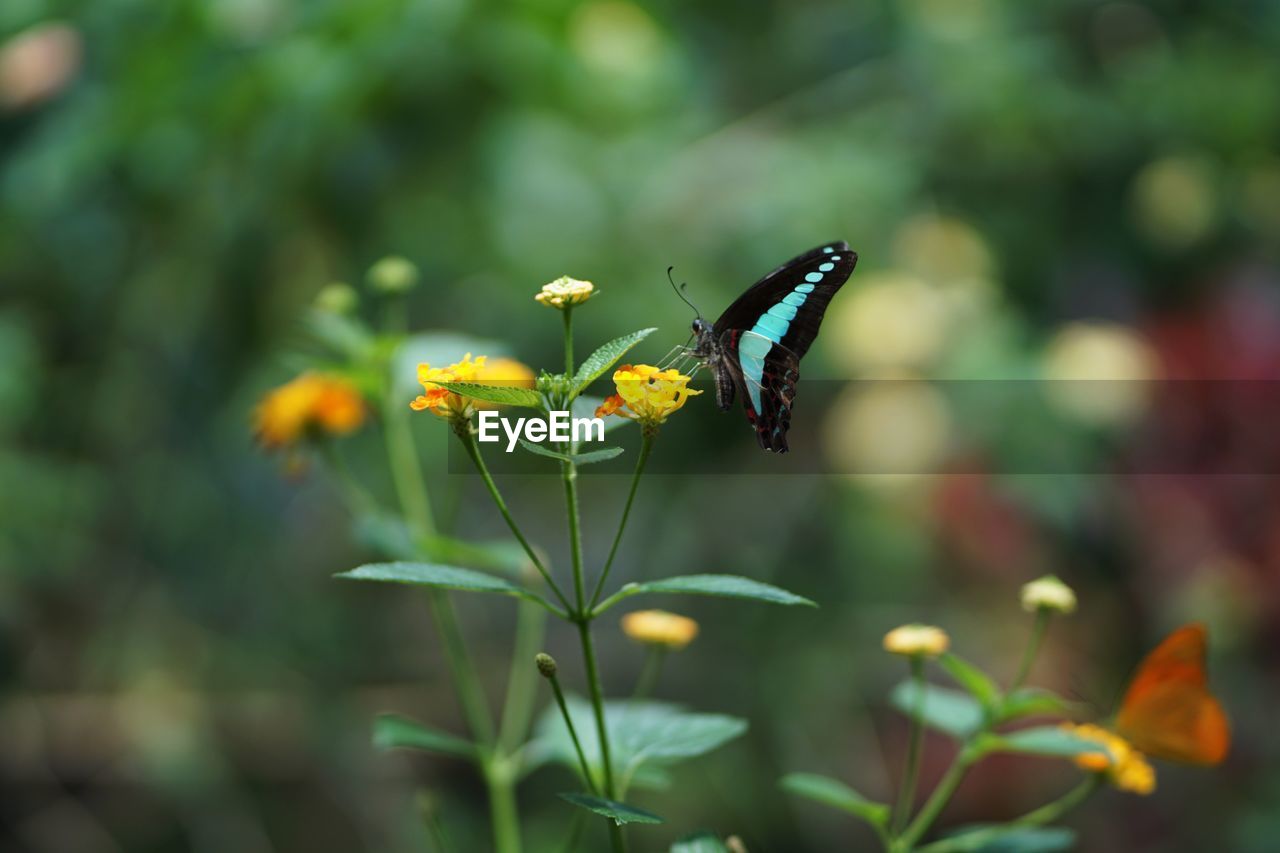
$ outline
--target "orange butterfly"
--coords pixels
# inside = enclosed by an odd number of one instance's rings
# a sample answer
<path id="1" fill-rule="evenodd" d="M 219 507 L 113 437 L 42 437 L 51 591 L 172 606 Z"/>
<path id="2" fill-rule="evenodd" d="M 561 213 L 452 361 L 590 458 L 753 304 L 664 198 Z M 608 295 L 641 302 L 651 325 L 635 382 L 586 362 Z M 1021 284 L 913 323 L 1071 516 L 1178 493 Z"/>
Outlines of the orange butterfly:
<path id="1" fill-rule="evenodd" d="M 1178 628 L 1159 644 L 1140 664 L 1126 692 L 1115 720 L 1114 731 L 1143 753 L 1158 758 L 1201 765 L 1216 765 L 1226 757 L 1230 742 L 1229 725 L 1222 706 L 1208 690 L 1205 666 L 1207 634 L 1204 624 L 1194 623 Z"/>

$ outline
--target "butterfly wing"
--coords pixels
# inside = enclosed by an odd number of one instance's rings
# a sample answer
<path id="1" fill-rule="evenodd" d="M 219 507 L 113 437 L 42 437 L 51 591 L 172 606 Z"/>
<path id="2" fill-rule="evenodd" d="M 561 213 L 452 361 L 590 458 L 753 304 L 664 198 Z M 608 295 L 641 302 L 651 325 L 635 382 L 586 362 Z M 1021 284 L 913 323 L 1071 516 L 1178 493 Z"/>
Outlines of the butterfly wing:
<path id="1" fill-rule="evenodd" d="M 754 333 L 735 329 L 727 331 L 721 341 L 725 367 L 740 391 L 748 420 L 755 430 L 759 444 L 765 450 L 784 453 L 789 449 L 786 439 L 799 373 L 799 358 L 789 350 L 770 339 Z"/>
<path id="2" fill-rule="evenodd" d="M 841 240 L 804 252 L 763 277 L 731 304 L 716 322 L 713 331 L 720 345 L 724 369 L 728 370 L 742 394 L 748 419 L 756 430 L 759 443 L 766 451 L 787 452 L 786 434 L 799 375 L 799 362 L 818 334 L 821 321 L 830 300 L 852 273 L 858 256 Z"/>
<path id="3" fill-rule="evenodd" d="M 803 357 L 817 336 L 823 315 L 832 297 L 847 280 L 855 267 L 857 256 L 844 241 L 836 241 L 816 248 L 797 256 L 760 279 L 727 308 L 715 324 L 714 332 L 719 339 L 729 330 L 752 331 L 781 345 L 794 354 L 797 361 Z"/>
<path id="4" fill-rule="evenodd" d="M 1205 666 L 1207 632 L 1202 624 L 1190 624 L 1177 629 L 1158 645 L 1141 663 L 1125 694 L 1115 724 L 1116 732 L 1146 754 L 1165 759 L 1203 765 L 1216 764 L 1224 759 L 1230 744 L 1229 724 L 1221 705 L 1209 691 Z"/>

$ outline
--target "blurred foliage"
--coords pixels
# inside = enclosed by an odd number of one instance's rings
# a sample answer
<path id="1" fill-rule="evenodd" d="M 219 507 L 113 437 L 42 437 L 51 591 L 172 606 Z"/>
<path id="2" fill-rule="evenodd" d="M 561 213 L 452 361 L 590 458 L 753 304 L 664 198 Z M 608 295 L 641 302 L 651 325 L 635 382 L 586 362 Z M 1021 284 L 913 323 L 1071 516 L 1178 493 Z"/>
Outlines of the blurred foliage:
<path id="1" fill-rule="evenodd" d="M 1061 361 L 1065 323 L 1120 330 L 1166 374 L 1191 379 L 1274 380 L 1280 360 L 1280 6 L 1260 1 L 920 0 L 879 3 L 412 2 L 408 0 L 5 0 L 0 6 L 0 779 L 0 839 L 31 850 L 421 849 L 412 791 L 425 786 L 459 849 L 478 849 L 480 790 L 446 766 L 373 754 L 367 726 L 374 710 L 425 708 L 433 720 L 455 714 L 419 601 L 383 591 L 340 588 L 328 576 L 361 560 L 332 492 L 319 477 L 288 478 L 250 447 L 248 414 L 258 393 L 288 375 L 305 308 L 325 284 L 360 281 L 371 262 L 394 251 L 418 265 L 423 283 L 409 298 L 412 326 L 493 337 L 529 364 L 550 363 L 556 336 L 530 319 L 536 287 L 564 272 L 596 281 L 605 307 L 582 315 L 582 338 L 601 341 L 638 325 L 659 325 L 643 358 L 683 341 L 689 316 L 661 275 L 671 262 L 709 315 L 763 271 L 820 239 L 846 237 L 863 258 L 806 364 L 807 377 L 891 370 L 949 377 L 1033 377 Z M 1053 421 L 1074 453 L 1250 477 L 947 474 L 952 458 L 1009 459 L 1044 422 L 955 411 L 935 400 L 877 400 L 868 422 L 925 424 L 911 435 L 933 474 L 910 479 L 668 477 L 641 493 L 635 522 L 651 545 L 618 563 L 621 579 L 725 569 L 797 590 L 823 605 L 814 614 L 696 604 L 704 635 L 666 676 L 667 696 L 750 719 L 751 735 L 702 764 L 706 775 L 654 803 L 673 829 L 645 830 L 657 845 L 698 826 L 741 836 L 749 849 L 826 849 L 846 827 L 778 796 L 774 780 L 798 766 L 831 773 L 869 792 L 889 789 L 901 733 L 884 709 L 855 713 L 897 677 L 876 647 L 885 627 L 924 617 L 986 642 L 964 653 L 996 669 L 1015 666 L 1021 627 L 987 616 L 1025 580 L 1052 569 L 1080 589 L 1082 605 L 1044 678 L 1106 711 L 1128 661 L 1175 621 L 1195 615 L 1213 623 L 1216 682 L 1237 727 L 1237 749 L 1219 785 L 1171 770 L 1153 799 L 1112 799 L 1078 820 L 1083 850 L 1270 849 L 1280 780 L 1266 710 L 1276 697 L 1280 505 L 1272 399 L 1256 381 L 1145 400 L 1149 430 L 1096 442 L 1095 421 Z M 1063 780 L 997 771 L 974 777 L 955 804 L 955 820 L 1011 815 Z M 468 535 L 503 535 L 470 481 L 440 474 L 438 491 Z M 471 635 L 500 682 L 511 612 L 462 604 Z M 641 662 L 620 638 L 604 640 L 611 689 L 623 690 Z M 568 807 L 529 803 L 531 837 L 551 837 Z M 621 484 L 590 483 L 592 508 L 617 509 Z M 442 472 L 444 435 L 422 429 L 423 451 Z M 516 511 L 535 522 L 553 510 L 518 494 Z M 355 438 L 353 465 L 379 448 Z"/>

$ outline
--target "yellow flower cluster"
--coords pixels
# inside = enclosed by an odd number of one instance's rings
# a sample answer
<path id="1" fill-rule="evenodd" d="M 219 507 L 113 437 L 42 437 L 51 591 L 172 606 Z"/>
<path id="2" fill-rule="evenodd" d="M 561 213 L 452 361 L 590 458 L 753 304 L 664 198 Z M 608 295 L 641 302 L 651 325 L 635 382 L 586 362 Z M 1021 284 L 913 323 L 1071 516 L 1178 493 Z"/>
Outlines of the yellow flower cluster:
<path id="1" fill-rule="evenodd" d="M 591 298 L 595 291 L 594 284 L 588 281 L 578 280 L 567 276 L 563 276 L 543 286 L 539 293 L 535 294 L 535 300 L 542 304 L 562 310 L 582 303 Z"/>
<path id="2" fill-rule="evenodd" d="M 1062 727 L 1081 739 L 1098 743 L 1106 748 L 1106 752 L 1087 753 L 1076 756 L 1075 761 L 1080 768 L 1094 772 L 1105 773 L 1110 783 L 1119 789 L 1143 795 L 1151 794 L 1155 789 L 1156 782 L 1154 769 L 1144 756 L 1127 741 L 1110 731 L 1097 725 L 1064 723 Z"/>
<path id="3" fill-rule="evenodd" d="M 449 418 L 466 418 L 477 408 L 485 408 L 491 405 L 464 397 L 436 384 L 440 382 L 456 383 L 469 382 L 525 387 L 533 387 L 535 378 L 529 367 L 513 359 L 500 358 L 489 361 L 484 355 L 473 359 L 471 353 L 466 353 L 462 360 L 444 367 L 432 367 L 426 363 L 418 364 L 417 379 L 423 386 L 425 392 L 409 403 L 414 411 L 429 410 L 439 416 Z"/>
<path id="4" fill-rule="evenodd" d="M 598 418 L 614 414 L 635 419 L 649 426 L 663 423 L 673 413 L 683 407 L 688 398 L 703 393 L 687 387 L 692 378 L 673 369 L 661 370 L 654 365 L 623 365 L 615 371 L 613 377 L 617 393 L 607 398 L 595 413 Z"/>
<path id="5" fill-rule="evenodd" d="M 1022 586 L 1020 603 L 1025 611 L 1034 612 L 1045 610 L 1065 614 L 1074 612 L 1077 606 L 1077 600 L 1074 591 L 1055 576 L 1047 575 Z"/>
<path id="6" fill-rule="evenodd" d="M 648 610 L 629 613 L 622 620 L 622 627 L 625 634 L 632 639 L 643 644 L 661 646 L 670 650 L 680 650 L 689 645 L 698 634 L 699 626 L 695 620 L 660 610 Z"/>
<path id="7" fill-rule="evenodd" d="M 883 640 L 883 648 L 890 653 L 914 657 L 936 657 L 944 653 L 949 647 L 950 639 L 946 632 L 938 627 L 918 624 L 907 624 L 894 629 L 886 634 Z"/>
<path id="8" fill-rule="evenodd" d="M 267 393 L 256 407 L 254 414 L 254 430 L 260 444 L 265 448 L 272 449 L 289 446 L 313 434 L 346 435 L 358 429 L 364 422 L 366 410 L 362 396 L 350 382 L 335 376 L 308 372 Z"/>

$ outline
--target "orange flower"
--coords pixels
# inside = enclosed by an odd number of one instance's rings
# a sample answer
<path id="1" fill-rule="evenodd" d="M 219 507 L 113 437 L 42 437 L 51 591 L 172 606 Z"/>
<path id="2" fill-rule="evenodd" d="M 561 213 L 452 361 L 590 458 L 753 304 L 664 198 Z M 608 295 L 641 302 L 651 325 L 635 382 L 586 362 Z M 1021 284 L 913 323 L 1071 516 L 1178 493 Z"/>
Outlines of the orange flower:
<path id="1" fill-rule="evenodd" d="M 469 418 L 473 411 L 480 408 L 495 408 L 495 405 L 462 396 L 436 384 L 440 382 L 452 383 L 467 382 L 532 388 L 536 381 L 531 369 L 514 359 L 499 358 L 489 362 L 484 355 L 473 359 L 471 353 L 466 353 L 461 361 L 442 368 L 434 368 L 425 363 L 418 364 L 418 381 L 424 386 L 424 393 L 411 401 L 410 406 L 415 411 L 429 410 L 439 416 L 449 418 Z"/>
<path id="2" fill-rule="evenodd" d="M 293 380 L 271 391 L 262 398 L 254 411 L 254 430 L 260 444 L 265 448 L 274 449 L 294 444 L 312 434 L 346 435 L 358 429 L 365 421 L 366 411 L 363 399 L 355 386 L 346 380 L 335 376 L 316 373 L 304 373 Z"/>
<path id="3" fill-rule="evenodd" d="M 1128 687 L 1113 725 L 1106 728 L 1094 725 L 1068 726 L 1076 735 L 1102 744 L 1108 753 L 1088 753 L 1077 757 L 1076 763 L 1084 769 L 1106 773 L 1111 783 L 1122 789 L 1146 795 L 1155 789 L 1155 773 L 1145 756 L 1199 765 L 1216 765 L 1224 759 L 1230 747 L 1230 727 L 1220 703 L 1208 690 L 1205 666 L 1207 632 L 1202 624 L 1189 624 L 1174 631 L 1143 660 Z"/>

